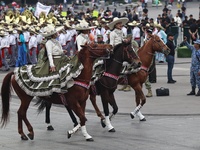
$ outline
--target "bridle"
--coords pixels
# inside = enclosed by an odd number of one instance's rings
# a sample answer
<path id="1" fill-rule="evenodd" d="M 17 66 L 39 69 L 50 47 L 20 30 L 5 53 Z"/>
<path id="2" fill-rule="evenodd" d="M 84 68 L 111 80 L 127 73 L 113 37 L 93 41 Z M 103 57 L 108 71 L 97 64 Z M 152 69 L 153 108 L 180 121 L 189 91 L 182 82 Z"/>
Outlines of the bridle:
<path id="1" fill-rule="evenodd" d="M 125 52 L 128 58 L 129 59 L 133 60 L 137 58 L 138 58 L 137 54 L 134 52 L 133 47 L 132 48 L 133 53 L 135 53 L 135 56 L 133 56 L 127 51 L 131 51 L 129 50 L 128 49 L 131 44 L 130 44 L 126 46 L 124 46 L 122 52 L 123 50 L 122 59 L 123 60 L 124 60 L 125 54 Z M 124 63 L 114 58 L 112 58 L 114 61 L 120 64 L 122 64 Z M 134 63 L 134 62 L 133 61 L 133 63 Z"/>
<path id="2" fill-rule="evenodd" d="M 160 41 L 158 41 L 155 39 L 156 37 L 155 35 L 153 38 L 153 43 L 152 47 L 154 50 L 155 44 L 158 44 L 159 47 L 163 47 L 162 48 L 161 52 L 164 54 L 166 54 L 167 53 L 165 49 L 164 51 L 164 46 L 161 44 L 159 43 L 164 42 L 160 39 Z M 164 44 L 165 43 L 163 43 L 163 44 Z"/>

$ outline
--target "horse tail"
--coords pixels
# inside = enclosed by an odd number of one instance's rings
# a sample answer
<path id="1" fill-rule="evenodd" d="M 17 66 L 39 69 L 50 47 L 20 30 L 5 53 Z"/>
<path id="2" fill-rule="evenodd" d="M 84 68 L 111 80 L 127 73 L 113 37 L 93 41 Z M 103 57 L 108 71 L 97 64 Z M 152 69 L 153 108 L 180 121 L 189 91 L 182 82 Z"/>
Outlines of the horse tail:
<path id="1" fill-rule="evenodd" d="M 38 107 L 37 111 L 39 115 L 46 107 L 46 101 L 45 101 L 40 98 L 39 97 L 35 105 L 35 106 L 39 106 Z"/>
<path id="2" fill-rule="evenodd" d="M 11 88 L 11 78 L 14 73 L 15 72 L 11 72 L 9 73 L 4 77 L 1 89 L 1 93 L 2 105 L 2 110 L 1 123 L 1 127 L 7 126 L 6 125 L 9 119 L 9 114 L 10 104 Z"/>

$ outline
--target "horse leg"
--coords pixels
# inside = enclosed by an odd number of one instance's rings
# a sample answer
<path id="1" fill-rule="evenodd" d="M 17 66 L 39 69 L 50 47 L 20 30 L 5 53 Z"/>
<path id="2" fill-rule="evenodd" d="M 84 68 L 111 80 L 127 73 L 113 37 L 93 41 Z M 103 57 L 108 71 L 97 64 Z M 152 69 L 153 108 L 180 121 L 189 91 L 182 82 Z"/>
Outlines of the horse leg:
<path id="1" fill-rule="evenodd" d="M 105 115 L 105 123 L 108 129 L 108 132 L 115 132 L 115 130 L 110 121 L 109 116 L 109 110 L 107 97 L 109 96 L 108 92 L 105 93 L 105 92 L 101 94 L 101 101 L 102 99 L 103 108 Z"/>
<path id="2" fill-rule="evenodd" d="M 146 121 L 145 117 L 144 117 L 140 111 L 140 110 L 145 102 L 146 102 L 146 99 L 142 90 L 141 86 L 136 89 L 135 87 L 136 104 L 136 108 L 133 110 L 134 111 L 130 113 L 131 118 L 134 119 L 136 115 L 139 117 L 140 121 Z M 140 101 L 142 98 L 142 103 L 140 103 Z"/>
<path id="3" fill-rule="evenodd" d="M 80 104 L 76 103 L 78 104 L 74 104 L 72 107 L 72 109 L 77 116 L 78 116 L 80 120 L 80 124 L 79 124 L 71 130 L 68 131 L 68 138 L 69 138 L 76 132 L 77 132 L 80 127 L 81 127 L 81 130 L 83 135 L 86 139 L 86 141 L 94 141 L 92 137 L 93 136 L 90 136 L 87 132 L 85 124 L 86 120 L 85 113 L 80 105 Z M 84 106 L 86 105 L 86 101 L 85 100 L 85 104 L 81 104 L 84 105 Z"/>
<path id="4" fill-rule="evenodd" d="M 146 102 L 146 98 L 142 90 L 141 89 L 140 96 L 141 104 L 137 104 L 137 106 L 141 105 L 141 106 L 137 113 L 136 114 L 139 118 L 140 121 L 146 121 L 145 116 L 141 113 L 141 109 Z"/>
<path id="5" fill-rule="evenodd" d="M 118 111 L 118 107 L 116 103 L 115 98 L 113 93 L 110 94 L 111 101 L 109 101 L 109 103 L 112 107 L 113 108 L 113 112 L 111 113 L 109 118 L 110 118 L 111 121 L 112 117 L 114 117 L 114 116 Z"/>
<path id="6" fill-rule="evenodd" d="M 74 122 L 74 126 L 75 128 L 78 124 L 77 120 L 72 110 L 70 110 L 72 109 L 67 106 L 64 107 L 67 109 L 67 110 L 70 116 L 70 119 L 71 117 L 73 124 Z"/>
<path id="7" fill-rule="evenodd" d="M 101 118 L 101 124 L 104 129 L 106 125 L 105 124 L 105 117 L 103 116 L 96 103 L 96 95 L 90 94 L 90 100 L 96 112 L 97 116 Z"/>
<path id="8" fill-rule="evenodd" d="M 47 125 L 47 130 L 50 131 L 54 130 L 54 129 L 50 122 L 50 111 L 52 104 L 53 103 L 49 102 L 46 101 L 44 102 L 46 107 L 45 118 L 45 122 Z"/>
<path id="9" fill-rule="evenodd" d="M 32 98 L 30 99 L 31 98 L 27 99 L 29 98 L 26 99 L 25 97 L 25 100 L 21 100 L 21 105 L 18 111 L 18 131 L 21 136 L 21 139 L 24 140 L 28 140 L 28 139 L 24 133 L 23 130 L 23 128 L 22 119 L 26 125 L 29 132 L 30 133 L 26 135 L 32 140 L 34 139 L 34 133 L 33 128 L 28 120 L 26 115 L 28 107 L 29 107 L 30 102 Z"/>

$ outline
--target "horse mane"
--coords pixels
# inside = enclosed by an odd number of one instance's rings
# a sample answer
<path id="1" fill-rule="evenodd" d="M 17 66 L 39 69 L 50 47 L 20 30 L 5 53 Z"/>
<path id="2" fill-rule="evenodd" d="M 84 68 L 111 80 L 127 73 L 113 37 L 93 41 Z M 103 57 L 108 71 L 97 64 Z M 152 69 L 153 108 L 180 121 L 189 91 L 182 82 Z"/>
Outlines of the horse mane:
<path id="1" fill-rule="evenodd" d="M 151 35 L 151 37 L 148 41 L 143 44 L 143 46 L 138 49 L 138 52 L 143 50 L 143 49 L 147 44 L 155 35 Z"/>

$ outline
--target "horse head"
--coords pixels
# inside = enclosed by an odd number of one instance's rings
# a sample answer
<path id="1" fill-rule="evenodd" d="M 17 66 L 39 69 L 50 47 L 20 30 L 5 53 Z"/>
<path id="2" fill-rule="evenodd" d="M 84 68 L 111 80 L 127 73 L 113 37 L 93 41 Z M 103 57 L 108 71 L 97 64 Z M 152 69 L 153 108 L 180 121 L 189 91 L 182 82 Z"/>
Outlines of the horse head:
<path id="1" fill-rule="evenodd" d="M 123 52 L 121 56 L 123 59 L 123 61 L 125 61 L 129 63 L 134 69 L 141 67 L 142 62 L 141 61 L 139 57 L 135 51 L 131 43 L 132 42 L 125 43 L 127 42 L 123 42 L 121 46 L 122 46 L 121 48 Z"/>
<path id="2" fill-rule="evenodd" d="M 170 53 L 170 49 L 168 48 L 166 44 L 164 44 L 164 43 L 160 37 L 156 35 L 152 35 L 151 40 L 152 40 L 152 44 L 154 51 L 156 51 L 164 53 L 166 55 L 168 55 Z"/>
<path id="3" fill-rule="evenodd" d="M 97 58 L 101 57 L 102 58 L 108 58 L 110 54 L 110 52 L 112 49 L 112 45 L 108 44 L 101 44 L 91 43 L 89 44 L 81 45 L 82 49 L 81 51 L 85 49 L 87 49 L 89 53 L 89 57 L 92 58 L 96 59 Z"/>

